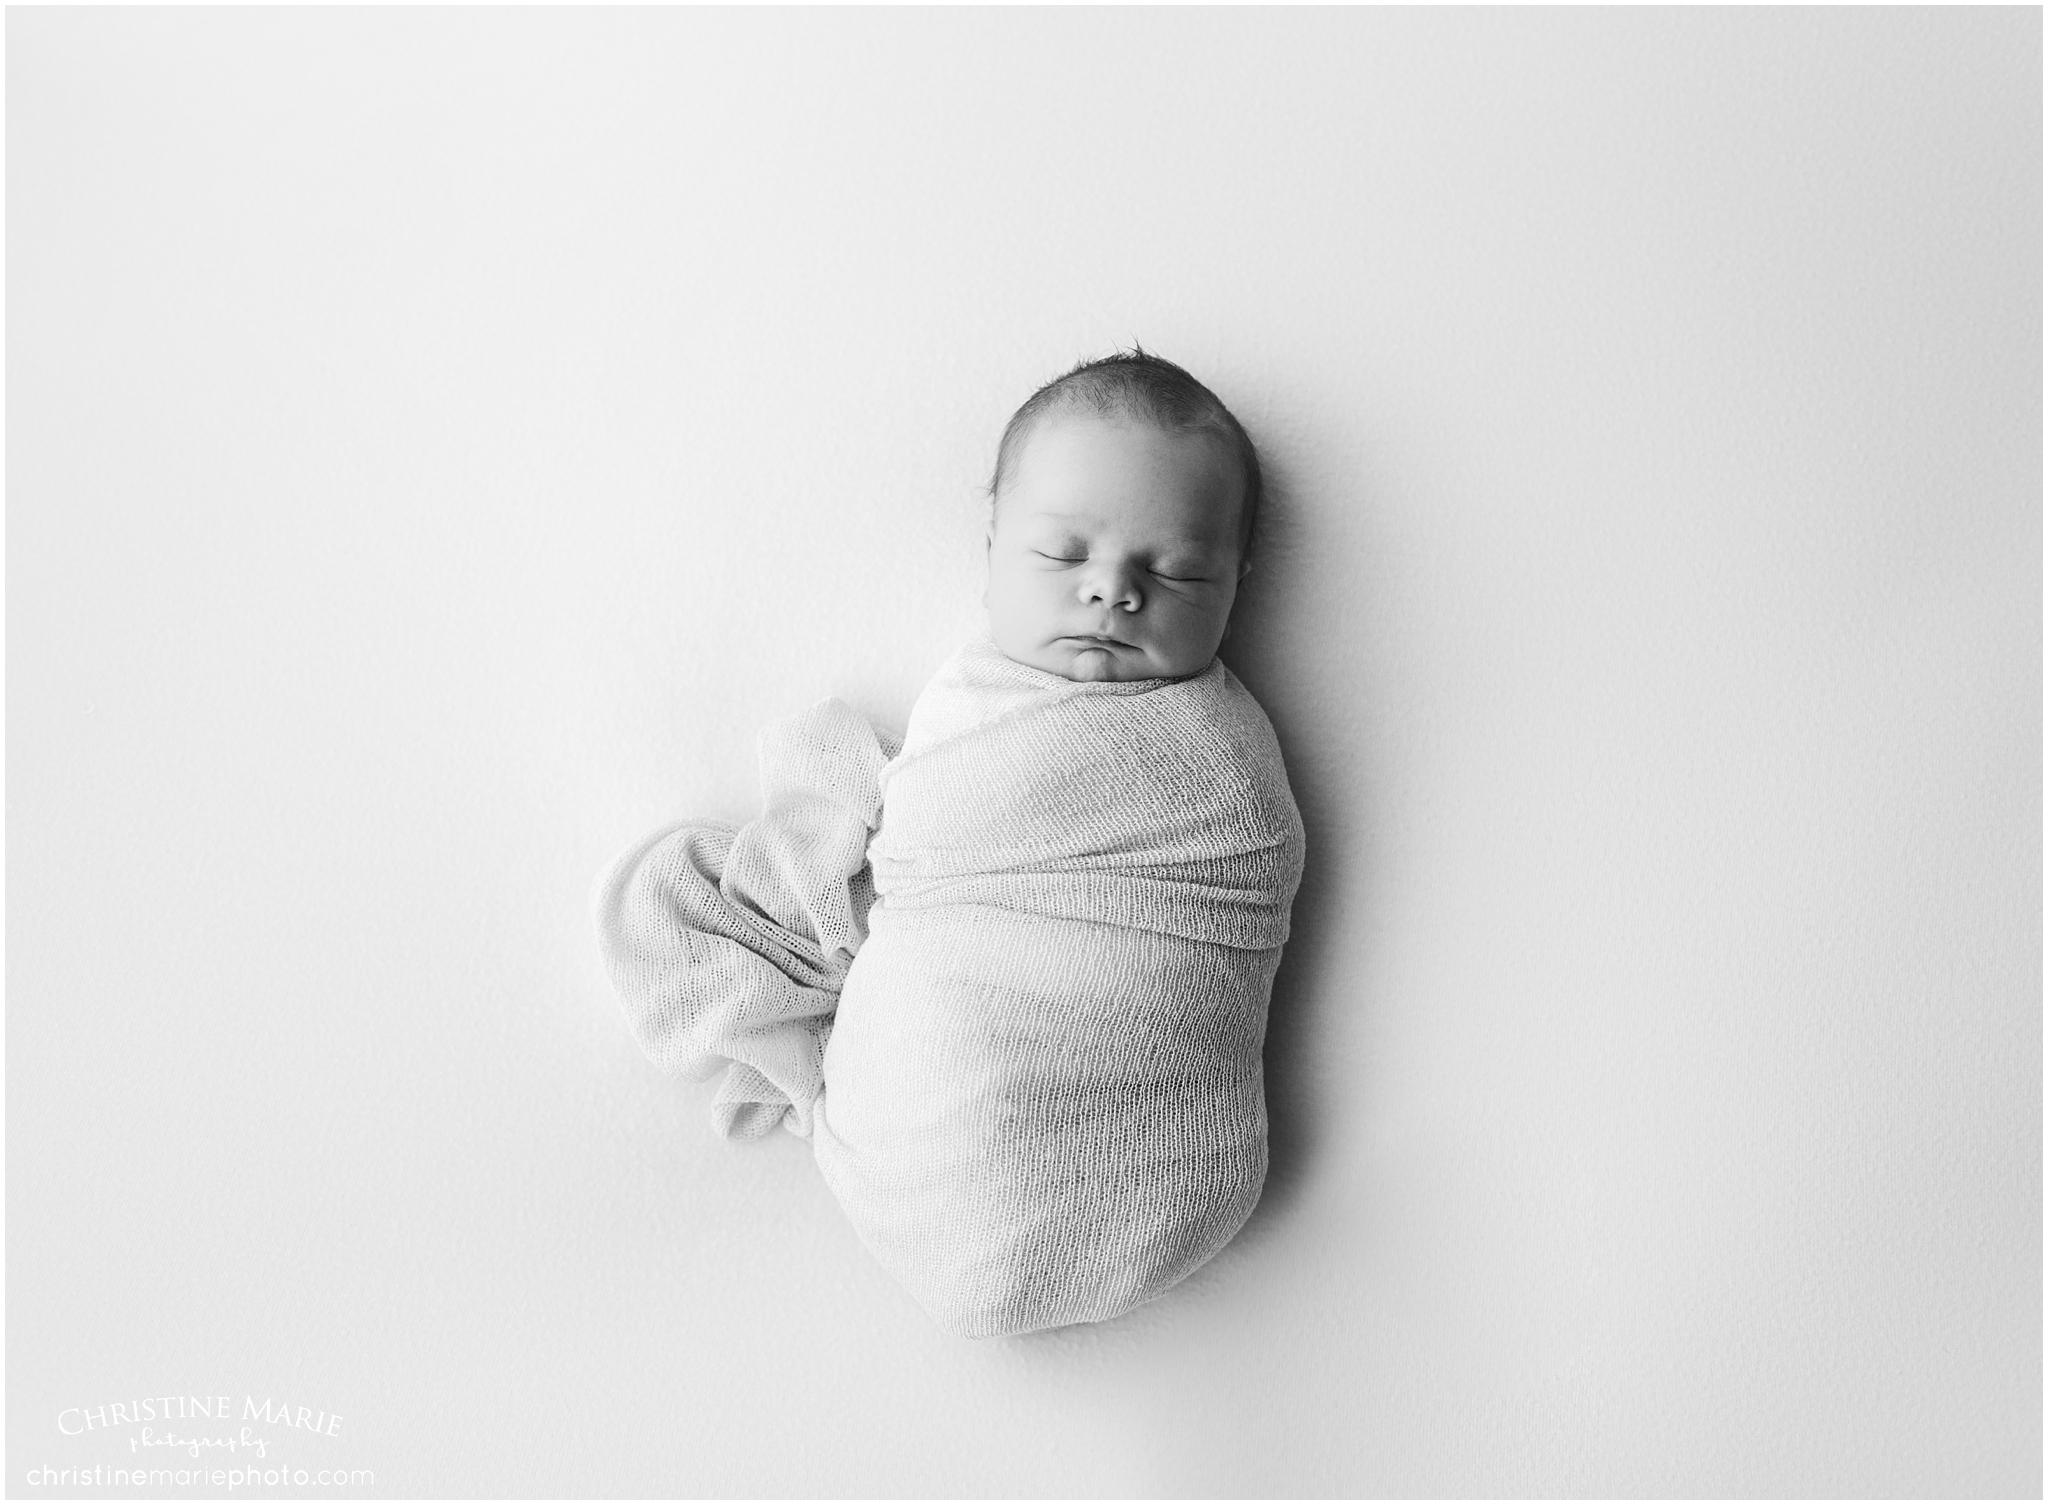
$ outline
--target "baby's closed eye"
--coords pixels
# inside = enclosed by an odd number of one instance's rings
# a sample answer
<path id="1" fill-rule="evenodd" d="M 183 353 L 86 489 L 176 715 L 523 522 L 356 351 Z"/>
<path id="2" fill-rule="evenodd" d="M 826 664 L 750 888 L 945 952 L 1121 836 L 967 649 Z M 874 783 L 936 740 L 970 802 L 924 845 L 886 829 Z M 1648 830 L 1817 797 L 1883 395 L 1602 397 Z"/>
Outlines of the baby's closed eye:
<path id="1" fill-rule="evenodd" d="M 1153 564 L 1143 567 L 1153 578 L 1171 584 L 1187 585 L 1208 583 L 1210 577 L 1195 566 L 1184 563 L 1175 563 L 1168 565 Z M 1049 563 L 1060 566 L 1071 566 L 1089 563 L 1089 556 L 1085 553 L 1071 553 L 1034 549 L 1031 553 Z"/>

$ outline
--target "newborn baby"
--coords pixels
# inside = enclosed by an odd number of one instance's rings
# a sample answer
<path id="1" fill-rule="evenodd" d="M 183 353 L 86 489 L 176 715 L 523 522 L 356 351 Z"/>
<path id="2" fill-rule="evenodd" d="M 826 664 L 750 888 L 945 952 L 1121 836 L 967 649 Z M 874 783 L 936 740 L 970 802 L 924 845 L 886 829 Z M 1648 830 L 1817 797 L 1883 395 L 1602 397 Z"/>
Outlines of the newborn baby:
<path id="1" fill-rule="evenodd" d="M 659 832 L 615 863 L 594 897 L 607 964 L 638 1039 L 661 1066 L 689 1075 L 723 1074 L 713 1113 L 723 1133 L 751 1136 L 781 1125 L 810 1139 L 821 1171 L 870 1250 L 947 1330 L 983 1337 L 1107 1319 L 1163 1292 L 1222 1248 L 1256 1204 L 1267 1164 L 1261 1057 L 1266 1009 L 1302 864 L 1302 832 L 1270 726 L 1254 700 L 1215 657 L 1241 577 L 1261 487 L 1255 451 L 1223 404 L 1178 366 L 1141 352 L 1084 364 L 1035 394 L 1009 423 L 997 455 L 988 543 L 988 633 L 949 659 L 918 699 L 900 750 L 836 701 L 763 734 L 764 815 L 744 827 L 698 821 Z"/>

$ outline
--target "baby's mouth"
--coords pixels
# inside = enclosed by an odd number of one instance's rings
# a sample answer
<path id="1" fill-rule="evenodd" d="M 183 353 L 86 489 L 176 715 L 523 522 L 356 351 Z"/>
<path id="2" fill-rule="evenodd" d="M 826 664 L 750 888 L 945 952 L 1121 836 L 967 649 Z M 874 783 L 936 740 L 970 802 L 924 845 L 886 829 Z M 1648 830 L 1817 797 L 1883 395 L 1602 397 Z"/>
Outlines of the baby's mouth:
<path id="1" fill-rule="evenodd" d="M 1101 635 L 1080 634 L 1082 635 L 1068 635 L 1065 640 L 1086 646 L 1107 647 L 1127 647 L 1131 646 L 1121 640 Z"/>

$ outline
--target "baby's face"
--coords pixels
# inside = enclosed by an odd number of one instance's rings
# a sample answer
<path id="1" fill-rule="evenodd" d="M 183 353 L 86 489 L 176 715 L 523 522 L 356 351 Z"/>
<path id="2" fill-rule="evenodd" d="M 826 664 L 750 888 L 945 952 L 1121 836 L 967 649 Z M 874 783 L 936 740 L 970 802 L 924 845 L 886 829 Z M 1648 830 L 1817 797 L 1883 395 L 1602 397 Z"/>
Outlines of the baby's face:
<path id="1" fill-rule="evenodd" d="M 1221 442 L 1202 433 L 1171 435 L 1142 422 L 1126 423 L 1056 413 L 1042 420 L 1027 439 L 989 527 L 989 582 L 984 599 L 995 643 L 1009 658 L 1070 679 L 1093 681 L 1186 677 L 1203 671 L 1215 658 L 1245 566 L 1238 539 L 1243 481 Z"/>

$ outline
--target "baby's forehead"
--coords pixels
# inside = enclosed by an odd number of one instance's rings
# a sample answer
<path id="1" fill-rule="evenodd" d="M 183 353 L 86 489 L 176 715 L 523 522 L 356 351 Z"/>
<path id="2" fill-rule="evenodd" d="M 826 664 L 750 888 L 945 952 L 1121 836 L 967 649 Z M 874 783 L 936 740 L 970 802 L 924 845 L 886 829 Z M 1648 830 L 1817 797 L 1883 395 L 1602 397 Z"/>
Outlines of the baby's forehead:
<path id="1" fill-rule="evenodd" d="M 1034 424 L 1017 451 L 1011 485 L 1003 491 L 1017 494 L 1025 509 L 1047 522 L 1071 521 L 1077 525 L 1156 509 L 1162 497 L 1171 497 L 1175 511 L 1201 532 L 1203 522 L 1227 528 L 1236 523 L 1245 501 L 1245 479 L 1224 436 L 1205 428 L 1174 429 L 1142 418 L 1112 420 L 1087 413 L 1053 412 Z M 1008 504 L 1007 494 L 996 497 L 998 513 Z"/>

